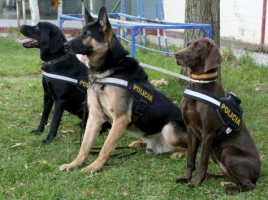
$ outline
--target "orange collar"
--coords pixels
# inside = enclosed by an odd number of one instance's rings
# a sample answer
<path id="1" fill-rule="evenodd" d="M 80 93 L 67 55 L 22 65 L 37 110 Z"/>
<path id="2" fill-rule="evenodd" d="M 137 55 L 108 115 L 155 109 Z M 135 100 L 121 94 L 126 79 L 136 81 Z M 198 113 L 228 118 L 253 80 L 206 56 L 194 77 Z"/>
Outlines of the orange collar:
<path id="1" fill-rule="evenodd" d="M 194 80 L 209 80 L 216 79 L 217 77 L 217 72 L 212 72 L 214 73 L 202 74 L 190 74 L 190 78 Z"/>

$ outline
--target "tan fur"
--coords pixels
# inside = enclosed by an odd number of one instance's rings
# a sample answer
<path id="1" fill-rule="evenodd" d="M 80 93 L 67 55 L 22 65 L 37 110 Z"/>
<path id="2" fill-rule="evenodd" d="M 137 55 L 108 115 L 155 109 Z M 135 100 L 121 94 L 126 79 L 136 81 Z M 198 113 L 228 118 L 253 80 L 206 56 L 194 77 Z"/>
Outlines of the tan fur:
<path id="1" fill-rule="evenodd" d="M 179 151 L 172 153 L 171 158 L 172 159 L 182 158 L 183 156 L 187 155 L 187 149 L 185 148 L 186 149 L 182 149 Z"/>
<path id="2" fill-rule="evenodd" d="M 88 62 L 89 66 L 100 66 L 103 62 L 105 56 L 104 51 L 105 53 L 108 49 L 108 42 L 99 43 L 94 39 L 91 37 L 87 37 L 83 42 L 84 45 L 91 43 L 93 47 L 95 53 L 88 57 Z"/>
<path id="3" fill-rule="evenodd" d="M 108 113 L 109 120 L 112 124 L 112 128 L 110 130 L 102 148 L 97 159 L 93 163 L 81 170 L 86 171 L 96 172 L 100 170 L 107 161 L 112 152 L 115 148 L 123 134 L 127 129 L 127 127 L 131 120 L 131 108 L 132 104 L 128 105 L 123 102 L 118 100 L 123 98 L 125 94 L 125 90 L 119 87 L 111 86 L 107 86 L 102 90 L 100 96 L 100 91 L 102 86 L 93 84 L 88 90 L 88 104 L 90 108 L 90 111 L 84 136 L 77 158 L 69 164 L 65 164 L 61 165 L 60 170 L 65 171 L 75 168 L 79 166 L 85 162 L 91 149 L 93 144 L 99 133 L 101 126 L 106 120 L 100 107 L 97 98 L 98 94 L 102 104 L 102 106 L 105 110 L 106 116 Z M 174 130 L 169 130 L 173 127 L 166 125 L 163 129 L 163 135 L 160 133 L 153 136 L 145 140 L 148 148 L 157 149 L 153 152 L 161 153 L 168 152 L 175 152 L 174 156 L 172 153 L 172 158 L 180 157 L 185 154 L 185 149 L 179 147 L 179 139 L 175 134 Z"/>
<path id="4" fill-rule="evenodd" d="M 95 172 L 101 169 L 103 165 L 107 162 L 108 158 L 112 152 L 115 148 L 119 140 L 126 129 L 131 119 L 130 105 L 126 105 L 118 104 L 118 97 L 120 100 L 120 96 L 124 95 L 124 90 L 118 87 L 110 86 L 106 86 L 104 90 L 102 91 L 103 95 L 101 95 L 102 106 L 105 107 L 109 117 L 109 119 L 112 123 L 112 127 L 104 144 L 102 149 L 99 154 L 98 158 L 90 165 L 83 169 L 83 171 L 92 170 L 90 171 Z M 65 164 L 60 167 L 61 170 L 68 170 L 76 167 L 80 165 L 85 162 L 91 148 L 98 134 L 102 124 L 105 122 L 105 119 L 101 109 L 99 106 L 97 98 L 97 94 L 99 91 L 99 85 L 94 85 L 88 89 L 88 102 L 90 109 L 90 113 L 88 119 L 84 137 L 79 153 L 77 157 L 73 162 L 69 164 Z M 121 115 L 119 115 L 122 106 L 125 107 L 127 112 Z"/>
<path id="5" fill-rule="evenodd" d="M 144 141 L 138 140 L 136 141 L 131 142 L 128 146 L 132 148 L 136 148 L 145 147 L 146 145 L 146 143 Z"/>
<path id="6" fill-rule="evenodd" d="M 86 160 L 94 142 L 95 141 L 104 122 L 109 121 L 112 126 L 105 141 L 97 159 L 91 164 L 84 168 L 83 171 L 97 172 L 102 168 L 115 148 L 123 134 L 127 130 L 137 137 L 142 138 L 147 145 L 147 149 L 151 150 L 155 153 L 159 153 L 179 151 L 178 145 L 187 146 L 187 134 L 181 134 L 181 138 L 174 136 L 179 133 L 173 129 L 174 124 L 170 123 L 166 124 L 159 133 L 143 138 L 146 134 L 133 123 L 130 125 L 132 118 L 133 99 L 127 89 L 116 86 L 108 85 L 102 85 L 97 83 L 93 83 L 89 86 L 88 93 L 88 99 L 89 115 L 83 140 L 77 157 L 70 163 L 61 165 L 59 170 L 66 171 L 75 168 L 86 162 Z M 89 65 L 92 69 L 91 77 L 96 78 L 103 78 L 108 77 L 117 69 L 107 69 L 101 72 L 94 73 L 93 67 L 97 69 L 106 59 L 102 59 L 106 56 L 109 46 L 113 44 L 113 34 L 112 29 L 109 25 L 107 15 L 106 17 L 101 9 L 98 20 L 104 32 L 104 41 L 100 43 L 88 35 L 88 39 L 83 39 L 84 46 L 89 47 L 87 46 L 93 47 L 93 51 L 88 56 Z"/>

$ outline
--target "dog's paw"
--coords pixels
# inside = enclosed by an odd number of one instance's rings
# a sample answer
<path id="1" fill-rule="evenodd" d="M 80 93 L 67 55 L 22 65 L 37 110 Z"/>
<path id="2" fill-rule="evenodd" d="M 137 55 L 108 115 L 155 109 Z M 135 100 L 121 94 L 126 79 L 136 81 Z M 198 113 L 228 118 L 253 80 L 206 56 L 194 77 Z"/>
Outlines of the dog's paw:
<path id="1" fill-rule="evenodd" d="M 187 154 L 187 151 L 183 152 L 175 152 L 171 154 L 171 159 L 174 159 L 181 158 Z"/>
<path id="2" fill-rule="evenodd" d="M 51 143 L 52 142 L 54 137 L 49 135 L 48 134 L 47 138 L 43 139 L 42 142 L 42 143 L 47 144 Z"/>
<path id="3" fill-rule="evenodd" d="M 136 141 L 134 141 L 129 144 L 128 147 L 135 148 L 139 148 L 147 146 L 146 145 L 146 143 L 142 141 L 138 140 Z"/>
<path id="4" fill-rule="evenodd" d="M 195 187 L 201 185 L 202 181 L 203 183 L 204 178 L 202 177 L 196 176 L 198 177 L 195 177 L 192 181 L 192 185 Z"/>
<path id="5" fill-rule="evenodd" d="M 192 174 L 193 170 L 192 168 L 187 168 L 184 173 L 184 174 L 180 179 L 179 177 L 176 181 L 176 183 L 183 183 L 181 184 L 189 183 L 190 182 L 192 178 Z"/>
<path id="6" fill-rule="evenodd" d="M 182 177 L 183 178 L 180 178 L 176 179 L 176 183 L 181 184 L 185 184 L 190 182 L 190 179 Z"/>
<path id="7" fill-rule="evenodd" d="M 93 174 L 99 171 L 102 167 L 103 166 L 99 166 L 92 164 L 86 167 L 81 170 L 83 172 L 91 172 Z"/>
<path id="8" fill-rule="evenodd" d="M 229 186 L 225 189 L 225 193 L 229 195 L 235 195 L 239 193 L 240 193 L 240 191 L 238 187 L 233 186 Z"/>
<path id="9" fill-rule="evenodd" d="M 71 164 L 64 164 L 59 167 L 60 171 L 68 171 L 74 168 Z"/>
<path id="10" fill-rule="evenodd" d="M 29 133 L 36 134 L 41 134 L 44 130 L 45 129 L 41 130 L 38 129 L 34 130 L 33 130 Z"/>

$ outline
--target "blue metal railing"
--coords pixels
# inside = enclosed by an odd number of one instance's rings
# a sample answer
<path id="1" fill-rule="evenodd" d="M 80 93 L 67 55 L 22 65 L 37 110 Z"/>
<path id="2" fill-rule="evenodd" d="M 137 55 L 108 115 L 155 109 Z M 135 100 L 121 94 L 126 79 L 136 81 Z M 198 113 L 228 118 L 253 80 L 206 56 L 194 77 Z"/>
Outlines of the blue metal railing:
<path id="1" fill-rule="evenodd" d="M 132 21 L 109 20 L 113 27 L 117 28 L 117 36 L 123 39 L 131 44 L 131 57 L 136 57 L 136 47 L 140 47 L 149 50 L 161 53 L 168 54 L 172 54 L 175 52 L 169 52 L 168 50 L 164 51 L 157 50 L 140 45 L 136 43 L 136 36 L 138 32 L 144 29 L 152 30 L 181 29 L 201 29 L 208 38 L 212 38 L 212 26 L 209 24 L 182 23 L 168 22 L 164 22 L 153 20 L 147 19 L 143 17 L 140 17 L 129 15 L 122 13 L 110 13 L 107 15 L 111 18 L 121 19 L 119 18 L 123 17 Z M 64 21 L 67 20 L 75 21 L 79 21 L 84 22 L 83 14 L 61 14 L 58 19 L 60 28 L 62 31 Z M 130 40 L 126 39 L 126 35 L 124 32 L 123 38 L 120 34 L 121 30 L 130 30 Z"/>

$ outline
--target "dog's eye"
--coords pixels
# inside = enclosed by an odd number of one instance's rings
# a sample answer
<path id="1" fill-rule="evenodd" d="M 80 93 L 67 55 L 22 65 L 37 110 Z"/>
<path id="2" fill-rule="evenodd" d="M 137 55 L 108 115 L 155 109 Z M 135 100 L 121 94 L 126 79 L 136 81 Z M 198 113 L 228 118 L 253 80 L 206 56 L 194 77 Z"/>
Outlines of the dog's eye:
<path id="1" fill-rule="evenodd" d="M 91 36 L 91 32 L 90 31 L 86 31 L 85 33 L 86 34 L 84 35 Z"/>
<path id="2" fill-rule="evenodd" d="M 199 46 L 198 42 L 196 42 L 192 45 L 196 48 L 199 48 Z"/>

